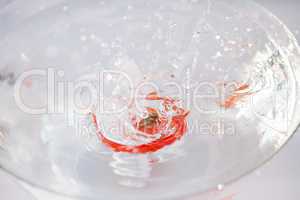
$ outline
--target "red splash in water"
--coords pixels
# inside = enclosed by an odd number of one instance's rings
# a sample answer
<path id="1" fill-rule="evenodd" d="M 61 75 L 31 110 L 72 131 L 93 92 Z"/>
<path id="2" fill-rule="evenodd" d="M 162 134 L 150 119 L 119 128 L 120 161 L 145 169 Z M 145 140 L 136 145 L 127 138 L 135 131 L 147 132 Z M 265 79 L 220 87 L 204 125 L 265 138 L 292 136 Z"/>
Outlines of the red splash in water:
<path id="1" fill-rule="evenodd" d="M 248 92 L 249 88 L 249 85 L 247 84 L 243 84 L 238 87 L 238 88 L 233 91 L 233 94 L 228 97 L 224 102 L 220 103 L 220 106 L 225 108 L 227 109 L 232 108 L 241 100 L 246 96 L 250 95 L 251 93 Z"/>
<path id="2" fill-rule="evenodd" d="M 91 113 L 93 123 L 96 129 L 97 135 L 101 142 L 116 152 L 135 153 L 142 153 L 140 154 L 155 152 L 167 146 L 172 144 L 183 137 L 187 130 L 187 123 L 186 118 L 190 112 L 180 108 L 176 104 L 176 100 L 169 97 L 163 97 L 159 96 L 156 92 L 152 92 L 147 95 L 145 99 L 151 101 L 158 101 L 162 102 L 163 108 L 161 111 L 156 108 L 148 107 L 146 108 L 147 114 L 147 118 L 139 118 L 136 116 L 132 116 L 131 119 L 132 126 L 136 129 L 137 132 L 141 132 L 146 136 L 154 136 L 160 133 L 160 137 L 149 142 L 144 144 L 136 145 L 128 145 L 113 141 L 105 136 L 100 129 L 100 125 L 98 121 L 95 113 Z M 160 113 L 166 113 L 170 111 L 170 110 L 176 114 L 169 119 L 164 115 Z"/>

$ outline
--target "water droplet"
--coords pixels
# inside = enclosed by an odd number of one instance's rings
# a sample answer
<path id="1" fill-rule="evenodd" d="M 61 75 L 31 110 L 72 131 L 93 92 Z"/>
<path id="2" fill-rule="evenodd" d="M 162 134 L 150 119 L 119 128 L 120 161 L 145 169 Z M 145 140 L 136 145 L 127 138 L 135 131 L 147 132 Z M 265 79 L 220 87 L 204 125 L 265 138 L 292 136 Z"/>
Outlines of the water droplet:
<path id="1" fill-rule="evenodd" d="M 128 10 L 132 10 L 134 8 L 130 5 L 128 5 L 127 8 Z"/>
<path id="2" fill-rule="evenodd" d="M 223 56 L 223 54 L 219 51 L 211 58 L 216 59 Z"/>
<path id="3" fill-rule="evenodd" d="M 176 23 L 172 23 L 168 26 L 171 28 L 174 28 L 178 25 Z"/>
<path id="4" fill-rule="evenodd" d="M 110 74 L 109 73 L 106 77 L 107 80 L 109 81 L 113 79 L 112 75 Z"/>
<path id="5" fill-rule="evenodd" d="M 224 185 L 223 184 L 219 184 L 217 187 L 218 190 L 221 191 L 224 189 Z"/>
<path id="6" fill-rule="evenodd" d="M 81 41 L 86 41 L 87 39 L 88 38 L 84 35 L 83 35 L 80 37 Z"/>
<path id="7" fill-rule="evenodd" d="M 69 7 L 67 6 L 63 6 L 63 11 L 68 11 Z"/>
<path id="8" fill-rule="evenodd" d="M 19 56 L 21 56 L 21 60 L 25 62 L 29 62 L 30 60 L 28 56 L 24 53 L 20 53 L 22 54 Z"/>

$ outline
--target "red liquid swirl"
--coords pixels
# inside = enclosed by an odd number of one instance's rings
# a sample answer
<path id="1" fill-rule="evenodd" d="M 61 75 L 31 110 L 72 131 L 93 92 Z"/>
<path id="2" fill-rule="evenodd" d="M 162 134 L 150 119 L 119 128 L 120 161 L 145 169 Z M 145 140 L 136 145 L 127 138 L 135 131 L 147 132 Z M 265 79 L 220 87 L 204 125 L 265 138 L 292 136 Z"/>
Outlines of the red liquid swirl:
<path id="1" fill-rule="evenodd" d="M 146 135 L 155 135 L 159 133 L 161 135 L 159 138 L 144 144 L 136 145 L 129 145 L 123 144 L 113 141 L 108 138 L 101 132 L 100 127 L 95 114 L 91 113 L 92 118 L 92 122 L 96 129 L 97 135 L 100 141 L 105 145 L 111 149 L 116 152 L 143 154 L 148 153 L 155 152 L 167 146 L 172 144 L 183 137 L 187 130 L 187 123 L 186 118 L 190 112 L 178 107 L 175 100 L 168 97 L 159 97 L 155 91 L 147 95 L 146 100 L 155 101 L 161 101 L 164 108 L 161 112 L 168 112 L 170 109 L 177 114 L 171 117 L 170 122 L 168 122 L 168 119 L 160 115 L 157 109 L 148 107 L 146 109 L 149 117 L 142 119 L 136 119 L 136 117 L 133 117 L 132 122 L 133 127 L 138 131 L 143 133 Z"/>

